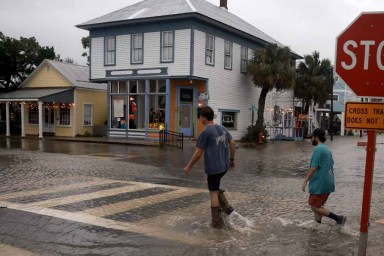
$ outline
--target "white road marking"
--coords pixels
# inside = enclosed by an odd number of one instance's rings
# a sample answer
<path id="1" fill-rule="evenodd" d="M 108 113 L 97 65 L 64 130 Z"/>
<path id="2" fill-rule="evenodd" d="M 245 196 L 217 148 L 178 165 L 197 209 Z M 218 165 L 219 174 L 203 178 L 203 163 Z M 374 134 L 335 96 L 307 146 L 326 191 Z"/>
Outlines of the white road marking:
<path id="1" fill-rule="evenodd" d="M 10 256 L 38 256 L 39 254 L 23 249 L 8 245 L 4 244 L 0 244 L 0 249 L 1 255 Z"/>
<path id="2" fill-rule="evenodd" d="M 201 245 L 206 243 L 206 239 L 202 237 L 196 237 L 181 233 L 176 232 L 151 225 L 148 225 L 144 223 L 140 223 L 140 225 L 133 223 L 129 223 L 116 221 L 102 218 L 81 212 L 73 213 L 59 210 L 43 208 L 42 207 L 34 206 L 27 207 L 24 205 L 19 204 L 0 201 L 0 205 L 5 203 L 9 209 L 19 210 L 32 213 L 54 217 L 71 221 L 83 223 L 96 226 L 135 233 L 158 238 L 181 242 L 182 243 L 194 245 Z"/>

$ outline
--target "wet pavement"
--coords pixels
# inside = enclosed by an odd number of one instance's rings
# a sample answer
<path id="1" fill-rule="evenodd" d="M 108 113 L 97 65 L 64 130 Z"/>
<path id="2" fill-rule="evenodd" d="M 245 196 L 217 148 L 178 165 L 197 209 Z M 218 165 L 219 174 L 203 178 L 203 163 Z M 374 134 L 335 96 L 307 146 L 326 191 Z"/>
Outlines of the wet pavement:
<path id="1" fill-rule="evenodd" d="M 335 160 L 336 192 L 330 196 L 327 207 L 336 213 L 348 215 L 347 225 L 341 229 L 328 219 L 323 219 L 323 224 L 319 225 L 313 221 L 313 215 L 306 203 L 308 194 L 301 192 L 302 180 L 307 171 L 312 148 L 310 141 L 286 142 L 276 142 L 254 148 L 238 148 L 236 156 L 236 168 L 223 177 L 223 183 L 228 199 L 237 211 L 226 219 L 227 228 L 220 231 L 210 229 L 210 210 L 203 169 L 203 160 L 199 162 L 187 177 L 181 170 L 193 153 L 194 142 L 187 142 L 184 152 L 175 148 L 92 143 L 11 138 L 0 137 L 0 206 L 7 206 L 7 209 L 0 209 L 0 249 L 4 249 L 8 255 L 219 255 L 357 255 L 357 251 L 365 161 L 365 147 L 357 147 L 357 142 L 367 139 L 356 137 L 336 137 L 333 142 L 326 141 L 333 151 Z M 374 221 L 384 217 L 384 136 L 380 135 L 378 139 L 371 214 L 368 255 L 384 255 L 384 226 Z"/>

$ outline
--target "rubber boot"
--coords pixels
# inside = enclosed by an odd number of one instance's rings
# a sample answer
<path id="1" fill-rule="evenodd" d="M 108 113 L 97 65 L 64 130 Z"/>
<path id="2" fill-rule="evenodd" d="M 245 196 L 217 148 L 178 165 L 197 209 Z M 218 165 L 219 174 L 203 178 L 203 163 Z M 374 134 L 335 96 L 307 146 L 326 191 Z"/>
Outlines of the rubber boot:
<path id="1" fill-rule="evenodd" d="M 219 190 L 218 199 L 219 197 L 219 202 L 224 212 L 228 215 L 230 215 L 234 210 L 234 209 L 228 202 L 224 194 L 225 190 Z"/>
<path id="2" fill-rule="evenodd" d="M 218 229 L 222 229 L 224 226 L 224 222 L 221 213 L 221 208 L 220 206 L 218 207 L 211 207 L 212 221 L 212 225 L 211 223 L 212 228 Z"/>

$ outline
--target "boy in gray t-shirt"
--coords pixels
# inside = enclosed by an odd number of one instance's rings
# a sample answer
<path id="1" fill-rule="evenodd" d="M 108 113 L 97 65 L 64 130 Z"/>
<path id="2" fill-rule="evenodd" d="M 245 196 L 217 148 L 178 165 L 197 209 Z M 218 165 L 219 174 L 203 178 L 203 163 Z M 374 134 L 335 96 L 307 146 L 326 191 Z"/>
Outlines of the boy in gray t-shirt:
<path id="1" fill-rule="evenodd" d="M 228 215 L 232 213 L 233 209 L 229 204 L 224 195 L 224 190 L 220 190 L 220 180 L 226 173 L 230 169 L 234 167 L 235 143 L 231 135 L 225 127 L 213 123 L 214 111 L 208 106 L 199 109 L 199 119 L 206 127 L 199 137 L 197 143 L 197 147 L 195 152 L 188 164 L 185 166 L 184 171 L 187 174 L 195 163 L 198 161 L 204 152 L 205 173 L 207 174 L 208 187 L 210 192 L 212 219 L 212 228 L 222 228 L 224 223 L 220 212 L 223 211 Z"/>

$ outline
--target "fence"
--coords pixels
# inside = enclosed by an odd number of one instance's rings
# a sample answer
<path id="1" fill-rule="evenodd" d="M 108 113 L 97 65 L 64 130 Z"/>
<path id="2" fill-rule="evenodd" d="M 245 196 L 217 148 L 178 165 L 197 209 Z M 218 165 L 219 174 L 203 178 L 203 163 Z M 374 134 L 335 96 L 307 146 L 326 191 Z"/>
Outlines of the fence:
<path id="1" fill-rule="evenodd" d="M 159 144 L 162 145 L 167 145 L 180 148 L 182 150 L 183 150 L 184 142 L 184 134 L 170 131 L 164 129 L 159 132 Z"/>
<path id="2" fill-rule="evenodd" d="M 293 141 L 298 140 L 303 140 L 304 138 L 304 127 L 299 127 L 295 128 L 291 127 L 287 128 L 281 127 L 267 127 L 267 130 L 269 134 L 271 140 L 289 140 Z"/>

